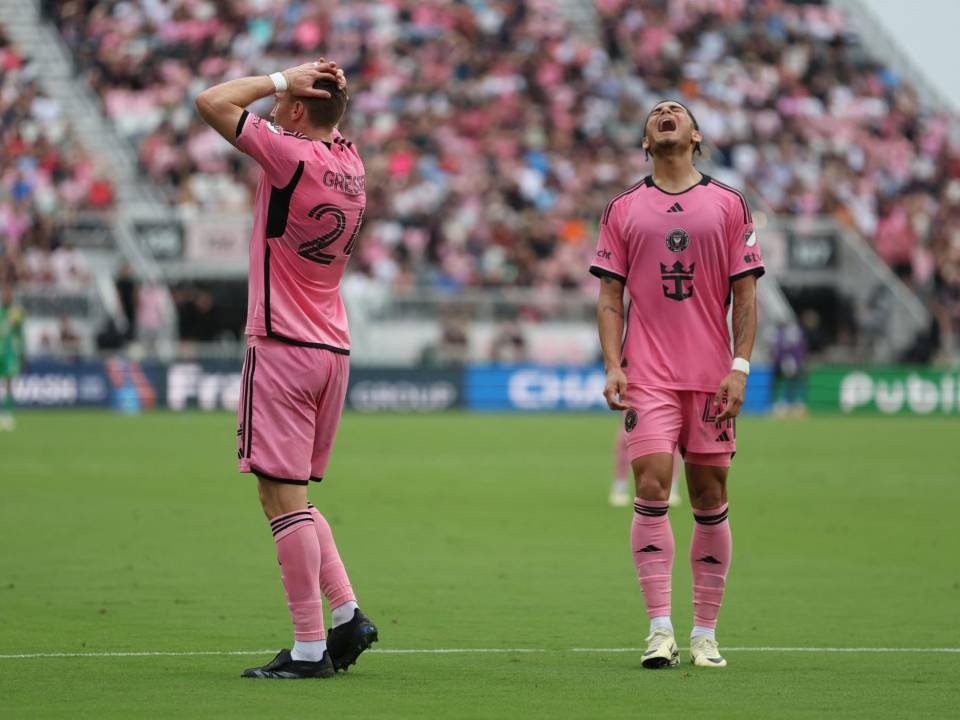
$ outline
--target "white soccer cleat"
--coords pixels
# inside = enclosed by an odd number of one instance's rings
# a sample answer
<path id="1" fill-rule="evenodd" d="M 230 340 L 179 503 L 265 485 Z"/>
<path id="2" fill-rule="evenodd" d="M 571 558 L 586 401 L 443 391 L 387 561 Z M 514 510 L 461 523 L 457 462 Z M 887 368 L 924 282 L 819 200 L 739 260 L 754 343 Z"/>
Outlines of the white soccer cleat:
<path id="1" fill-rule="evenodd" d="M 0 431 L 11 431 L 15 430 L 15 421 L 13 416 L 5 413 L 0 415 Z"/>
<path id="2" fill-rule="evenodd" d="M 672 630 L 657 628 L 646 639 L 648 645 L 647 650 L 643 653 L 642 666 L 649 669 L 654 669 L 677 666 L 679 662 L 679 651 Z"/>
<path id="3" fill-rule="evenodd" d="M 726 660 L 719 654 L 717 640 L 701 635 L 691 637 L 690 646 L 691 662 L 698 667 L 722 668 L 727 666 Z"/>
<path id="4" fill-rule="evenodd" d="M 674 485 L 671 490 L 668 500 L 668 507 L 679 507 L 682 503 L 682 496 Z"/>

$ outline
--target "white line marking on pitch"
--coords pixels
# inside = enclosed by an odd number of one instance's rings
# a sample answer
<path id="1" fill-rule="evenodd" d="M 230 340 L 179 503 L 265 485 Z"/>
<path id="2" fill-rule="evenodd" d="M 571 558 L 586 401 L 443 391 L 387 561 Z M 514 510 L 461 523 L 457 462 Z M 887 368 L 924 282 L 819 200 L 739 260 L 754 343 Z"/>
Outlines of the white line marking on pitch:
<path id="1" fill-rule="evenodd" d="M 131 651 L 71 653 L 65 652 L 10 654 L 0 654 L 0 660 L 46 658 L 98 658 L 121 657 L 180 657 L 203 656 L 248 656 L 275 653 L 275 649 L 220 651 Z M 559 652 L 596 653 L 600 654 L 642 652 L 644 648 L 573 648 L 567 649 L 527 648 L 455 648 L 401 649 L 370 649 L 374 654 L 529 654 Z M 937 653 L 960 654 L 960 648 L 896 648 L 874 647 L 723 647 L 724 652 L 831 653 Z"/>

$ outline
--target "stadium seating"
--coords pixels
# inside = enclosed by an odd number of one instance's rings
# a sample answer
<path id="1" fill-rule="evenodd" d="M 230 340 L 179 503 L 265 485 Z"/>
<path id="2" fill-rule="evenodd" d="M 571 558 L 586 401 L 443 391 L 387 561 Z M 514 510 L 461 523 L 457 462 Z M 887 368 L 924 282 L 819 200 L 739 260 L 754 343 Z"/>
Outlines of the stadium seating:
<path id="1" fill-rule="evenodd" d="M 105 210 L 113 204 L 112 184 L 101 174 L 96 161 L 87 155 L 73 133 L 56 100 L 47 96 L 39 89 L 33 68 L 8 38 L 0 25 L 0 65 L 3 71 L 0 93 L 0 238 L 0 278 L 24 283 L 31 286 L 70 290 L 83 285 L 89 280 L 83 256 L 60 238 L 57 227 L 62 219 L 80 210 Z"/>
<path id="2" fill-rule="evenodd" d="M 838 10 L 818 3 L 691 0 L 667 3 L 608 0 L 597 1 L 598 33 L 576 32 L 547 1 L 463 4 L 403 0 L 341 3 L 321 8 L 306 2 L 124 2 L 76 0 L 47 7 L 116 125 L 138 142 L 144 171 L 167 189 L 172 202 L 187 208 L 236 209 L 248 204 L 254 176 L 249 163 L 239 160 L 193 115 L 190 101 L 201 88 L 230 76 L 274 69 L 322 49 L 346 68 L 355 94 L 345 130 L 365 149 L 370 193 L 361 261 L 393 287 L 461 288 L 465 286 L 592 287 L 582 271 L 593 240 L 593 225 L 608 197 L 646 171 L 638 144 L 645 107 L 680 88 L 708 138 L 705 160 L 728 180 L 749 188 L 759 204 L 782 216 L 831 215 L 873 241 L 878 252 L 935 309 L 941 334 L 957 323 L 958 243 L 950 220 L 960 212 L 960 152 L 950 142 L 951 118 L 926 110 L 895 72 L 871 59 Z"/>

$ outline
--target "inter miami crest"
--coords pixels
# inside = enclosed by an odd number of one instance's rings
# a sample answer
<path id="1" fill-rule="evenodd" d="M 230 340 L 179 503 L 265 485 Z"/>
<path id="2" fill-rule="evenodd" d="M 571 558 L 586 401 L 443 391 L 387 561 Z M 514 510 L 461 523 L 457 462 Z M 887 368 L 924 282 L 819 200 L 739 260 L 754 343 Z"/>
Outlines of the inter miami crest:
<path id="1" fill-rule="evenodd" d="M 636 427 L 638 420 L 638 416 L 636 410 L 630 408 L 625 415 L 625 429 L 627 433 L 631 432 Z"/>
<path id="2" fill-rule="evenodd" d="M 677 301 L 682 301 L 693 296 L 694 289 L 692 284 L 694 278 L 695 262 L 687 268 L 679 260 L 669 267 L 663 263 L 659 264 L 662 280 L 673 284 L 662 286 L 664 296 Z"/>
<path id="3" fill-rule="evenodd" d="M 685 230 L 679 228 L 670 231 L 666 237 L 666 247 L 672 252 L 678 253 L 684 251 L 689 245 L 689 237 Z"/>

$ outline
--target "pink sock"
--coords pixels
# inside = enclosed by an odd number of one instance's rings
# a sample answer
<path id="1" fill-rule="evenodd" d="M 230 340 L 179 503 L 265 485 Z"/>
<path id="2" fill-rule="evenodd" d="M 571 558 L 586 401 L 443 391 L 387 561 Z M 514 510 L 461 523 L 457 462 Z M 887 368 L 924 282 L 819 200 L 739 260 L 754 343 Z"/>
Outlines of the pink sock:
<path id="1" fill-rule="evenodd" d="M 322 514 L 312 504 L 308 504 L 308 508 L 313 518 L 316 534 L 316 538 L 319 544 L 322 561 L 319 571 L 319 583 L 331 609 L 336 608 L 348 601 L 356 601 L 351 584 L 337 549 L 330 526 Z"/>
<path id="2" fill-rule="evenodd" d="M 675 549 L 673 534 L 667 513 L 669 504 L 665 501 L 659 501 L 636 498 L 634 507 L 635 511 L 631 529 L 631 546 L 639 580 L 646 602 L 649 619 L 671 615 L 671 578 Z"/>
<path id="3" fill-rule="evenodd" d="M 295 639 L 299 641 L 315 641 L 325 639 L 323 620 L 321 589 L 318 581 L 321 565 L 321 551 L 316 539 L 313 518 L 308 510 L 301 510 L 274 517 L 270 522 L 277 548 L 277 554 L 282 572 L 282 580 L 295 630 Z"/>
<path id="4" fill-rule="evenodd" d="M 631 476 L 631 464 L 627 442 L 627 434 L 621 429 L 618 436 L 616 450 L 615 479 L 629 479 Z"/>
<path id="5" fill-rule="evenodd" d="M 707 628 L 715 628 L 720 607 L 722 602 L 732 551 L 732 536 L 727 518 L 729 505 L 725 504 L 717 508 L 694 511 L 695 524 L 690 554 L 693 579 L 693 591 L 695 626 Z"/>

